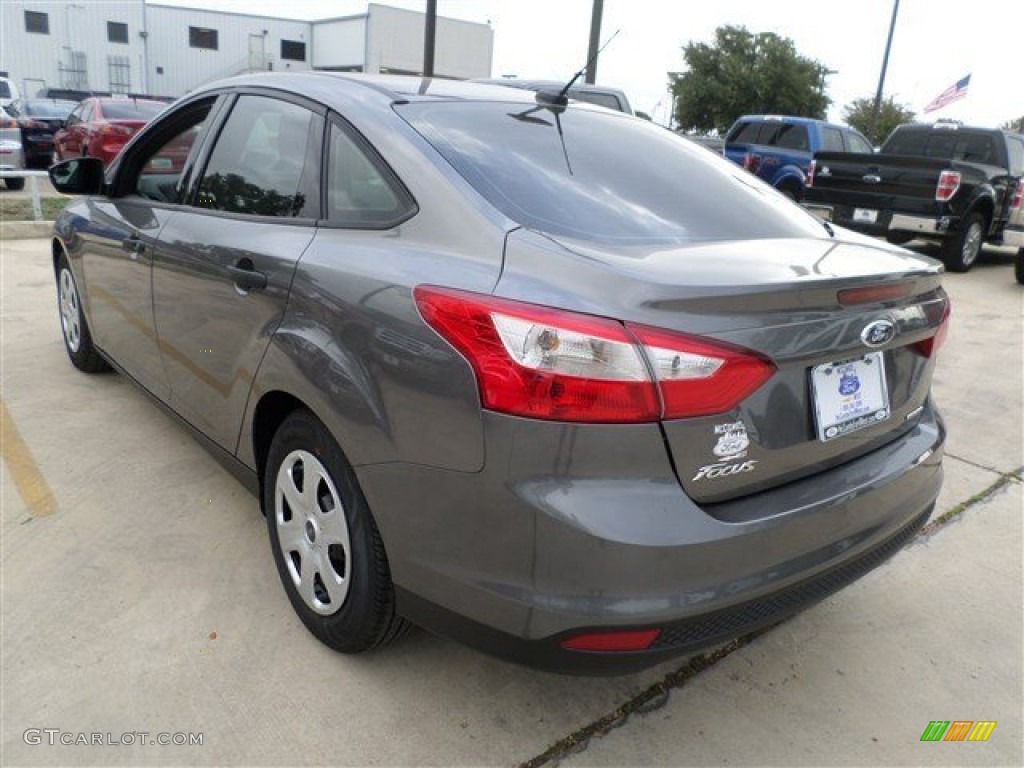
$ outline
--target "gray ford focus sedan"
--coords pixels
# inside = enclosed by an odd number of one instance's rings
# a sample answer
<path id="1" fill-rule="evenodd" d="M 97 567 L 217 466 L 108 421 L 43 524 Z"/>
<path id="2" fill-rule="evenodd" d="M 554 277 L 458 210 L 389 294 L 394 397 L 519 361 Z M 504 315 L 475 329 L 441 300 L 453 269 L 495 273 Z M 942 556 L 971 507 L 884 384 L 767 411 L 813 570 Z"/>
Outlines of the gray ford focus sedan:
<path id="1" fill-rule="evenodd" d="M 261 500 L 273 558 L 289 601 L 310 632 L 333 649 L 356 654 L 394 639 L 411 622 L 509 659 L 564 672 L 621 673 L 714 644 L 780 620 L 838 590 L 896 553 L 927 520 L 941 486 L 944 427 L 928 393 L 951 311 L 936 261 L 823 224 L 738 167 L 649 122 L 568 100 L 561 94 L 437 80 L 311 72 L 246 76 L 212 84 L 182 98 L 134 138 L 106 172 L 94 158 L 75 158 L 50 169 L 58 190 L 80 194 L 57 220 L 52 247 L 63 339 L 72 364 L 87 373 L 116 368 L 167 408 Z"/>

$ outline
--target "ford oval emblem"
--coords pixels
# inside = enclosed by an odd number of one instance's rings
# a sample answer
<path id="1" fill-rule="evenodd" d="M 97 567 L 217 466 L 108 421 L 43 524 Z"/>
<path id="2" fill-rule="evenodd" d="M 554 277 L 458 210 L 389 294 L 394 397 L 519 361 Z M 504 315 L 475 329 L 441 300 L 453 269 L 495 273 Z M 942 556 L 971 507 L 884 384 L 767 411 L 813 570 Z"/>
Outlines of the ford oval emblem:
<path id="1" fill-rule="evenodd" d="M 868 347 L 877 348 L 891 341 L 896 336 L 896 326 L 891 320 L 876 320 L 865 327 L 861 332 L 860 337 L 863 343 Z"/>

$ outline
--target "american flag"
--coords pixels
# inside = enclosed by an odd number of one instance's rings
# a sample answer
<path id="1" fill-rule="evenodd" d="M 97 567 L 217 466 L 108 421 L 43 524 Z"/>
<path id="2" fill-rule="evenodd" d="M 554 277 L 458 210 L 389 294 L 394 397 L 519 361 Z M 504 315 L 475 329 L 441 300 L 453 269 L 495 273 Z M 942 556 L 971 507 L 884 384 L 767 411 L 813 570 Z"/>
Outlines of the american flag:
<path id="1" fill-rule="evenodd" d="M 948 88 L 924 107 L 924 112 L 926 113 L 940 109 L 953 102 L 966 96 L 971 77 L 970 73 Z"/>

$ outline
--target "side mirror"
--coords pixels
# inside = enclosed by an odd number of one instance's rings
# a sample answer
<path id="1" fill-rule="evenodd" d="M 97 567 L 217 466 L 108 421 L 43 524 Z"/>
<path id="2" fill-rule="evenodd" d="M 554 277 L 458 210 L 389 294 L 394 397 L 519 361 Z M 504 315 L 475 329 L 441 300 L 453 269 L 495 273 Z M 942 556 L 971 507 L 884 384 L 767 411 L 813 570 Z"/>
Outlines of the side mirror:
<path id="1" fill-rule="evenodd" d="M 99 194 L 103 188 L 104 178 L 104 169 L 102 161 L 97 158 L 87 157 L 80 157 L 67 160 L 56 164 L 49 168 L 49 177 L 56 190 L 63 194 L 81 194 L 88 195 Z"/>

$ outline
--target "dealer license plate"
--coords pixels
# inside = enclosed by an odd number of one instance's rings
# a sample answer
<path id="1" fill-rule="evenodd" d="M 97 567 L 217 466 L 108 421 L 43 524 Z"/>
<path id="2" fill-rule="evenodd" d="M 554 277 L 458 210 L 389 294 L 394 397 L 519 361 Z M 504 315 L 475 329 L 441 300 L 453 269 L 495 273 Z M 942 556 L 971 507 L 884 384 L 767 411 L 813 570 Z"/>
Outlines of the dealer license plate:
<path id="1" fill-rule="evenodd" d="M 822 441 L 830 441 L 885 420 L 890 416 L 890 410 L 882 352 L 872 352 L 861 358 L 816 366 L 811 370 L 812 384 L 818 438 Z"/>
<path id="2" fill-rule="evenodd" d="M 878 210 L 855 208 L 853 212 L 853 220 L 857 222 L 868 223 L 876 223 L 878 215 Z"/>

